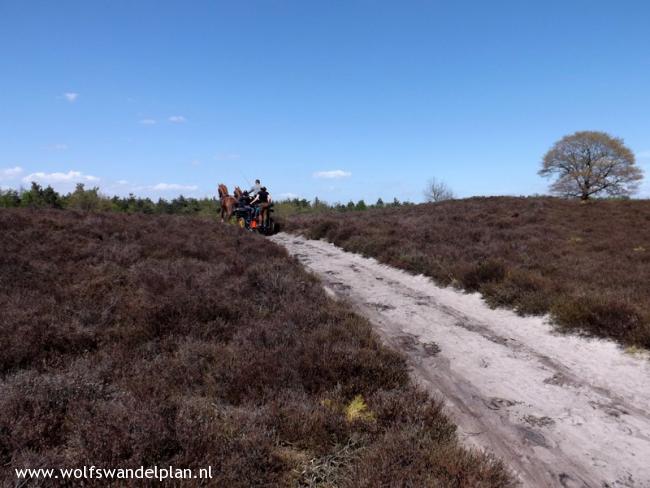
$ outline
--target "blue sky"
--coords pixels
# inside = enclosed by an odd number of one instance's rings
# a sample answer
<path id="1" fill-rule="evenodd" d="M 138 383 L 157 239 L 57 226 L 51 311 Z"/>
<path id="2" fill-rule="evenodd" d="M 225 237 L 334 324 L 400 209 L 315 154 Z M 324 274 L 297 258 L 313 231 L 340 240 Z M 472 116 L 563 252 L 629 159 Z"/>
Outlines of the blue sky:
<path id="1" fill-rule="evenodd" d="M 106 193 L 171 197 L 180 193 L 197 196 L 214 195 L 217 182 L 240 185 L 259 177 L 276 198 L 290 194 L 333 201 L 391 199 L 421 200 L 423 186 L 431 176 L 446 181 L 459 196 L 543 193 L 548 183 L 536 175 L 542 155 L 559 137 L 577 130 L 604 130 L 624 139 L 646 171 L 650 172 L 650 4 L 641 1 L 447 2 L 423 1 L 388 2 L 367 0 L 329 1 L 60 1 L 0 0 L 0 187 L 19 187 L 33 178 L 66 192 L 78 180 L 100 188 Z M 650 196 L 650 184 L 645 181 L 641 196 Z"/>

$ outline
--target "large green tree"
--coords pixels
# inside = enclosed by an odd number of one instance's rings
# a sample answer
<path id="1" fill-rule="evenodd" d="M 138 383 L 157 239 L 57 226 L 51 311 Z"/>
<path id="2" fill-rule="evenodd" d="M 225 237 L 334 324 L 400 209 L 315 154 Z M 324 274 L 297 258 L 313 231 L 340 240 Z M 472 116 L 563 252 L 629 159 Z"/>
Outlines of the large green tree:
<path id="1" fill-rule="evenodd" d="M 592 131 L 580 131 L 560 139 L 545 155 L 539 175 L 546 177 L 556 177 L 550 188 L 553 193 L 568 197 L 578 197 L 585 201 L 594 196 L 604 195 L 611 196 L 629 196 L 638 190 L 639 183 L 643 176 L 642 170 L 636 165 L 633 152 L 625 146 L 623 140 L 612 136 L 604 132 Z"/>

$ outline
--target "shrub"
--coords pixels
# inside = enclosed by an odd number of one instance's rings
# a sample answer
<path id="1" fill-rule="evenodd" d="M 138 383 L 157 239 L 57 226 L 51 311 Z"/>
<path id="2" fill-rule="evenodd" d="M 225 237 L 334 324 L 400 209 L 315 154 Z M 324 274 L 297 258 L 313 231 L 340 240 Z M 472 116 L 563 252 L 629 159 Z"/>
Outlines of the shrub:
<path id="1" fill-rule="evenodd" d="M 466 289 L 473 291 L 476 291 L 480 289 L 482 285 L 491 283 L 500 282 L 504 279 L 506 272 L 504 265 L 500 262 L 491 260 L 487 260 L 479 263 L 465 272 L 461 279 L 462 282 Z"/>
<path id="2" fill-rule="evenodd" d="M 480 289 L 490 306 L 506 306 L 515 308 L 518 313 L 539 315 L 547 312 L 551 304 L 550 291 L 552 283 L 535 273 L 522 270 L 509 270 L 503 281 L 484 284 Z"/>
<path id="3" fill-rule="evenodd" d="M 626 343 L 635 344 L 642 336 L 641 329 L 643 325 L 643 318 L 635 306 L 624 300 L 598 299 L 592 296 L 582 296 L 578 297 L 570 297 L 556 303 L 552 309 L 552 314 L 557 323 L 566 328 L 577 329 L 598 336 L 609 336 Z M 648 347 L 650 343 L 643 344 Z"/>
<path id="4" fill-rule="evenodd" d="M 325 220 L 317 222 L 310 230 L 308 235 L 312 239 L 320 239 L 329 235 L 329 234 L 337 229 L 338 225 L 335 221 L 331 220 Z"/>

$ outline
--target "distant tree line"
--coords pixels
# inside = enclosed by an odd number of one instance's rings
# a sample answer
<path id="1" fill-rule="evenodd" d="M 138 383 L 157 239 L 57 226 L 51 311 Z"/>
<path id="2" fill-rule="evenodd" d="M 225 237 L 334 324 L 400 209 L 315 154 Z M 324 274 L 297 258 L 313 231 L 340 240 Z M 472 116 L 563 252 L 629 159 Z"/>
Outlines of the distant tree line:
<path id="1" fill-rule="evenodd" d="M 180 196 L 171 200 L 159 199 L 155 201 L 147 197 L 137 197 L 131 193 L 126 197 L 115 196 L 109 197 L 100 193 L 99 188 L 95 187 L 88 189 L 81 183 L 77 184 L 74 191 L 66 194 L 62 194 L 56 191 L 50 186 L 44 187 L 33 181 L 29 189 L 13 190 L 0 190 L 0 208 L 22 207 L 37 208 L 72 209 L 91 211 L 113 211 L 133 213 L 164 214 L 214 214 L 218 205 L 217 198 L 191 198 Z"/>
<path id="2" fill-rule="evenodd" d="M 413 203 L 406 201 L 402 202 L 396 198 L 386 204 L 380 197 L 374 204 L 367 203 L 362 199 L 355 202 L 351 200 L 346 203 L 339 202 L 332 204 L 322 201 L 317 197 L 312 201 L 303 198 L 301 199 L 296 198 L 279 201 L 275 205 L 276 210 L 281 214 L 308 213 L 311 212 L 332 211 L 344 212 L 355 211 L 362 211 L 374 208 L 384 208 L 406 206 L 413 205 Z"/>
<path id="3" fill-rule="evenodd" d="M 88 211 L 113 211 L 130 213 L 216 215 L 219 204 L 218 198 L 198 198 L 179 196 L 170 200 L 160 198 L 156 201 L 146 197 L 138 197 L 132 194 L 126 197 L 115 196 L 111 197 L 101 194 L 98 186 L 87 189 L 83 183 L 77 184 L 75 190 L 66 194 L 62 194 L 54 190 L 51 186 L 44 187 L 33 181 L 29 189 L 13 190 L 0 190 L 0 208 L 15 208 L 19 207 L 38 208 L 73 209 Z M 364 200 L 350 201 L 346 204 L 340 203 L 330 204 L 317 198 L 312 201 L 305 199 L 294 198 L 279 201 L 275 203 L 276 212 L 280 215 L 325 211 L 362 211 L 371 208 L 398 207 L 414 204 L 407 201 L 401 202 L 395 197 L 392 202 L 386 203 L 380 198 L 373 204 L 367 204 Z"/>

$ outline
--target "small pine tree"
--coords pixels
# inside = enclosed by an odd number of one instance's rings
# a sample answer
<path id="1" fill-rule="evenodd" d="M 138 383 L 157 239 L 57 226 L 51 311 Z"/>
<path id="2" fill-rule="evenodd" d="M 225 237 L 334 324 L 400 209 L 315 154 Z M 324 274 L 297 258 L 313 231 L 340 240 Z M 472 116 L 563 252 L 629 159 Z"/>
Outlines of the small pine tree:
<path id="1" fill-rule="evenodd" d="M 50 186 L 44 189 L 37 182 L 32 182 L 30 190 L 23 191 L 20 195 L 21 205 L 26 207 L 41 208 L 45 207 L 56 208 L 62 208 L 62 200 L 60 195 Z"/>
<path id="2" fill-rule="evenodd" d="M 97 211 L 102 209 L 102 207 L 110 207 L 110 205 L 102 205 L 102 198 L 99 194 L 99 188 L 95 187 L 86 191 L 84 183 L 77 183 L 76 186 L 75 191 L 67 196 L 67 207 L 85 211 Z"/>
<path id="3" fill-rule="evenodd" d="M 21 200 L 19 195 L 17 191 L 11 189 L 4 191 L 0 190 L 0 208 L 13 208 L 21 206 Z"/>

